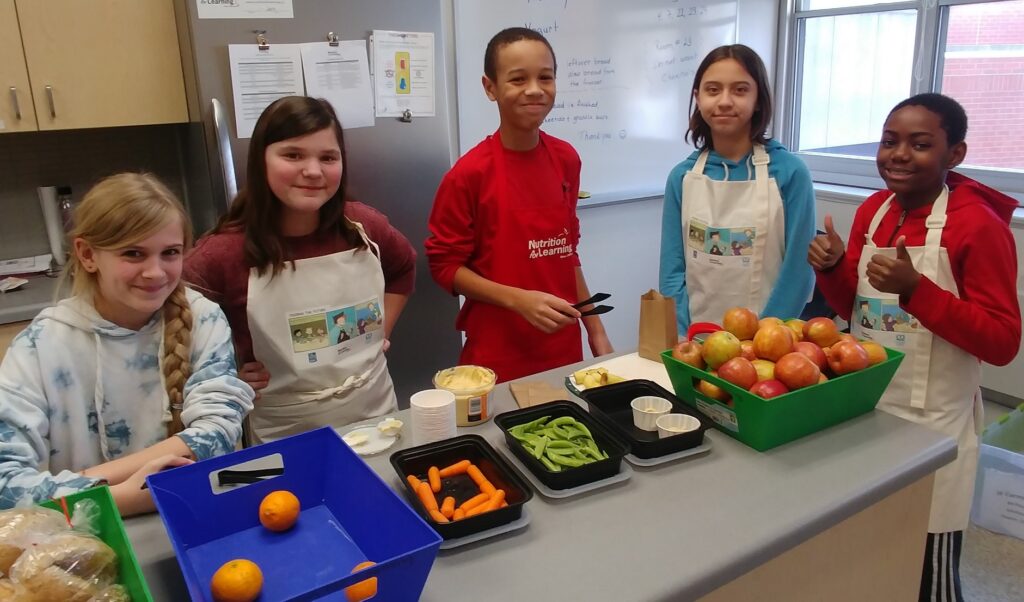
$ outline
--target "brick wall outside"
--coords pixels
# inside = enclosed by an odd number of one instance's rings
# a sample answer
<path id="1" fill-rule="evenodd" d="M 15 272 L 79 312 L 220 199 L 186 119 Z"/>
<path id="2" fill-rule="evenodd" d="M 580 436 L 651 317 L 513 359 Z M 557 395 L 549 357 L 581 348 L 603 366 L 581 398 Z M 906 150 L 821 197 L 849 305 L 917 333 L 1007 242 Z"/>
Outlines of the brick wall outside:
<path id="1" fill-rule="evenodd" d="M 1024 142 L 1021 135 L 1024 130 L 1024 0 L 952 7 L 950 15 L 946 49 L 951 54 L 945 58 L 941 91 L 958 100 L 966 109 L 969 121 L 967 165 L 1024 169 L 1024 153 L 1020 148 Z"/>

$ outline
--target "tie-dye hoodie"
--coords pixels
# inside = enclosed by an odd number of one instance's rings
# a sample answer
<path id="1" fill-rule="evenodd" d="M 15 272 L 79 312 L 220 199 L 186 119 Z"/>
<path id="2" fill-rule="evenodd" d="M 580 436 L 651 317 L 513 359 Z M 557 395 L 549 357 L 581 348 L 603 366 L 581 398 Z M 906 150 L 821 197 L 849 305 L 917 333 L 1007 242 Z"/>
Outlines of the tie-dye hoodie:
<path id="1" fill-rule="evenodd" d="M 159 362 L 164 322 L 159 312 L 139 331 L 122 328 L 100 317 L 91 303 L 75 296 L 41 312 L 12 343 L 0 367 L 0 509 L 61 496 L 96 485 L 97 479 L 81 476 L 76 472 L 143 449 L 165 440 L 170 413 Z M 230 329 L 220 307 L 193 291 L 187 291 L 194 318 L 191 357 L 193 371 L 185 386 L 182 420 L 186 428 L 178 435 L 200 460 L 232 451 L 241 433 L 243 417 L 253 408 L 254 390 L 237 378 Z"/>

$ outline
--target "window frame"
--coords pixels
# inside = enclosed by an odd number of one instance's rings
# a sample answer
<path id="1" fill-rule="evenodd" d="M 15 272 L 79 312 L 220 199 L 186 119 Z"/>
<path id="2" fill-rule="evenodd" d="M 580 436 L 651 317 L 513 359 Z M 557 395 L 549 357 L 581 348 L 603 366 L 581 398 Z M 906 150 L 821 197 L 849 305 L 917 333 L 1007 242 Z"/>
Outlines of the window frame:
<path id="1" fill-rule="evenodd" d="M 775 84 L 777 101 L 774 118 L 774 136 L 790 149 L 796 148 L 800 107 L 801 65 L 804 48 L 803 24 L 810 18 L 909 10 L 917 10 L 917 26 L 915 32 L 914 72 L 911 78 L 910 95 L 934 91 L 943 68 L 944 56 L 939 51 L 939 42 L 945 40 L 948 31 L 949 7 L 974 4 L 984 4 L 1003 0 L 914 0 L 815 10 L 798 10 L 799 0 L 780 0 Z M 872 157 L 858 157 L 793 150 L 810 168 L 813 181 L 835 185 L 877 189 L 885 188 Z M 1024 172 L 1006 169 L 978 167 L 958 167 L 957 171 L 979 180 L 1024 202 Z"/>

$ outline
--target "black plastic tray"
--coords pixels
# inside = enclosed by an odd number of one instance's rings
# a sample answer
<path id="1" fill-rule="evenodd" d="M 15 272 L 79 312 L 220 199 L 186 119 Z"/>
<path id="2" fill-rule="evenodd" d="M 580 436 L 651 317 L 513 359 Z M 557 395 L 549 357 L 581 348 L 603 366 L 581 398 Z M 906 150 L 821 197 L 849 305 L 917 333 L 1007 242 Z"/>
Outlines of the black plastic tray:
<path id="1" fill-rule="evenodd" d="M 558 490 L 577 487 L 592 482 L 612 477 L 620 472 L 622 459 L 629 451 L 628 446 L 607 428 L 599 423 L 578 405 L 570 401 L 555 401 L 531 407 L 503 413 L 494 418 L 496 424 L 504 433 L 507 446 L 542 483 L 551 489 Z M 533 421 L 544 416 L 549 416 L 553 419 L 563 416 L 571 416 L 588 427 L 598 448 L 608 454 L 608 458 L 578 467 L 565 469 L 559 472 L 550 471 L 513 437 L 508 431 L 512 427 Z"/>
<path id="2" fill-rule="evenodd" d="M 486 440 L 477 435 L 464 435 L 399 451 L 390 455 L 390 461 L 401 480 L 411 501 L 410 505 L 445 540 L 460 538 L 518 520 L 522 515 L 523 505 L 533 497 L 533 492 L 522 475 L 496 452 Z M 423 481 L 427 481 L 427 471 L 433 465 L 440 469 L 465 459 L 470 460 L 496 488 L 505 489 L 508 506 L 450 523 L 437 523 L 430 516 L 408 482 L 407 475 L 411 474 Z M 480 493 L 476 485 L 468 475 L 463 474 L 442 479 L 441 492 L 435 495 L 441 500 L 446 496 L 454 496 L 457 506 Z"/>
<path id="3" fill-rule="evenodd" d="M 591 415 L 629 443 L 631 453 L 638 458 L 649 459 L 689 449 L 702 444 L 706 430 L 712 426 L 705 417 L 682 402 L 674 395 L 653 381 L 637 379 L 585 390 L 579 393 L 580 397 L 586 401 Z M 672 413 L 682 413 L 692 415 L 700 421 L 700 427 L 694 431 L 660 439 L 657 431 L 646 431 L 635 426 L 630 404 L 633 399 L 648 395 L 665 398 L 672 403 Z"/>

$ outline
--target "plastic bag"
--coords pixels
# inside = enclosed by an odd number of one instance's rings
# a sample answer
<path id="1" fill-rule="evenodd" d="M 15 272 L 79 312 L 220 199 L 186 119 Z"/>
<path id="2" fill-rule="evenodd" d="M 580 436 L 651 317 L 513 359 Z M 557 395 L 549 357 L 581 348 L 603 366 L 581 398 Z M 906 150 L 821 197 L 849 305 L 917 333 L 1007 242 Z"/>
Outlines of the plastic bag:
<path id="1" fill-rule="evenodd" d="M 19 602 L 48 602 L 58 600 L 76 602 L 126 602 L 130 599 L 124 588 L 117 584 L 117 558 L 115 552 L 95 535 L 71 528 L 62 513 L 43 508 L 34 507 L 0 511 L 0 561 L 7 562 L 0 583 L 0 600 Z M 98 520 L 99 507 L 91 503 L 76 505 L 72 523 L 84 529 L 95 529 Z"/>
<path id="2" fill-rule="evenodd" d="M 62 513 L 39 507 L 28 507 L 0 511 L 0 577 L 7 577 L 11 567 L 24 550 L 44 540 L 53 534 L 68 530 L 68 524 Z"/>
<path id="3" fill-rule="evenodd" d="M 94 536 L 71 530 L 65 530 L 26 550 L 11 567 L 11 580 L 26 587 L 37 600 L 65 600 L 73 602 L 86 602 L 117 581 L 117 562 L 116 555 L 111 548 Z"/>

